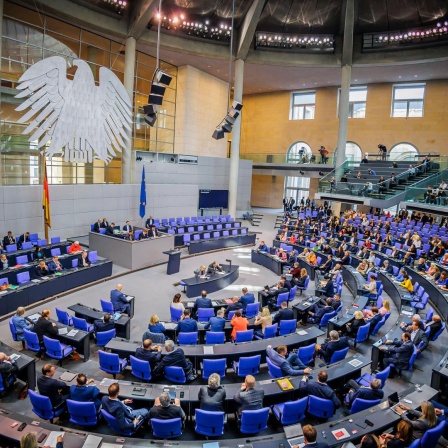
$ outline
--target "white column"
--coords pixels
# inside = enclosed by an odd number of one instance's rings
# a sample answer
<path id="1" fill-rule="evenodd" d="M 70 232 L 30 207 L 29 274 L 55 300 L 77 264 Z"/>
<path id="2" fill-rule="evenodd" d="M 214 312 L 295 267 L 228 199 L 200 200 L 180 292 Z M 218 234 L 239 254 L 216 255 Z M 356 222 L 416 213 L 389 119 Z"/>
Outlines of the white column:
<path id="1" fill-rule="evenodd" d="M 343 164 L 345 160 L 345 152 L 347 137 L 349 106 L 349 99 L 351 79 L 351 73 L 352 69 L 351 65 L 344 65 L 342 68 L 342 72 L 341 89 L 339 101 L 339 122 L 338 133 L 337 156 L 335 166 L 337 167 Z"/>
<path id="2" fill-rule="evenodd" d="M 134 118 L 134 109 L 135 105 L 134 98 L 135 60 L 136 62 L 136 39 L 132 37 L 128 37 L 126 40 L 125 49 L 125 57 L 124 86 L 131 100 L 133 113 Z M 132 183 L 132 162 L 131 158 L 132 152 L 132 143 L 133 131 L 128 132 L 129 137 L 129 141 L 126 142 L 126 146 L 123 150 L 122 155 L 122 184 L 128 184 Z"/>
<path id="3" fill-rule="evenodd" d="M 233 125 L 231 146 L 230 163 L 229 190 L 229 214 L 235 217 L 236 215 L 236 211 L 238 188 L 238 178 L 239 162 L 240 146 L 241 126 L 242 116 L 241 113 Z M 234 97 L 234 99 L 242 104 L 244 72 L 244 60 L 238 59 L 235 63 Z"/>

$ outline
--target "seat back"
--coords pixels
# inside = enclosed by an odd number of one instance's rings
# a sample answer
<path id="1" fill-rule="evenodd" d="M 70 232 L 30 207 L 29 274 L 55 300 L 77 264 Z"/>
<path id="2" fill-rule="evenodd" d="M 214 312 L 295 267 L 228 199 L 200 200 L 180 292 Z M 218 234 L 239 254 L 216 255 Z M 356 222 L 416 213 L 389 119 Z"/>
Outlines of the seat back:
<path id="1" fill-rule="evenodd" d="M 271 377 L 275 379 L 275 378 L 279 378 L 284 376 L 283 372 L 282 372 L 281 368 L 272 363 L 272 362 L 267 356 L 266 358 L 266 362 L 268 367 L 268 371 Z"/>
<path id="2" fill-rule="evenodd" d="M 132 370 L 133 375 L 141 380 L 148 381 L 152 378 L 150 365 L 148 361 L 141 360 L 137 358 L 134 356 L 130 355 L 130 362 Z"/>
<path id="3" fill-rule="evenodd" d="M 6 246 L 6 251 L 7 253 L 11 253 L 17 251 L 17 244 L 10 244 Z"/>
<path id="4" fill-rule="evenodd" d="M 279 308 L 280 308 L 282 302 L 288 302 L 289 292 L 284 292 L 286 293 L 282 293 L 277 296 L 277 300 L 276 307 Z"/>
<path id="5" fill-rule="evenodd" d="M 32 248 L 33 247 L 33 243 L 30 241 L 22 243 L 22 249 L 24 250 L 28 250 Z"/>
<path id="6" fill-rule="evenodd" d="M 87 332 L 89 332 L 89 327 L 87 322 L 86 319 L 73 316 L 72 318 L 73 326 L 77 329 Z"/>
<path id="7" fill-rule="evenodd" d="M 115 374 L 120 373 L 121 369 L 120 360 L 118 354 L 106 352 L 102 350 L 98 350 L 99 360 L 100 369 L 108 373 Z"/>
<path id="8" fill-rule="evenodd" d="M 301 360 L 303 364 L 308 365 L 313 359 L 313 357 L 315 349 L 315 343 L 312 344 L 304 347 L 300 347 L 298 350 L 298 356 L 300 360 Z"/>
<path id="9" fill-rule="evenodd" d="M 421 448 L 432 448 L 437 446 L 439 438 L 440 438 L 444 431 L 445 425 L 446 425 L 446 421 L 441 421 L 438 425 L 431 429 L 427 430 L 426 431 L 421 439 Z"/>
<path id="10" fill-rule="evenodd" d="M 308 397 L 304 397 L 298 400 L 287 402 L 284 404 L 282 416 L 280 421 L 283 425 L 287 425 L 296 424 L 303 420 L 305 416 L 305 412 L 307 407 L 308 401 Z"/>
<path id="11" fill-rule="evenodd" d="M 246 318 L 250 318 L 255 317 L 258 313 L 260 305 L 257 301 L 256 303 L 249 303 L 246 307 Z"/>
<path id="12" fill-rule="evenodd" d="M 175 323 L 179 321 L 180 320 L 183 313 L 182 309 L 172 307 L 171 305 L 170 308 L 171 322 L 173 322 Z"/>
<path id="13" fill-rule="evenodd" d="M 57 244 L 61 242 L 61 240 L 59 236 L 55 236 L 57 237 L 51 237 L 51 244 Z"/>
<path id="14" fill-rule="evenodd" d="M 53 248 L 50 250 L 51 254 L 52 257 L 56 256 L 60 256 L 61 255 L 61 251 L 60 248 Z"/>
<path id="15" fill-rule="evenodd" d="M 32 406 L 33 412 L 41 418 L 45 420 L 49 420 L 53 419 L 54 415 L 53 408 L 49 397 L 44 396 L 37 393 L 30 389 L 29 388 L 28 392 Z"/>
<path id="16" fill-rule="evenodd" d="M 151 424 L 154 436 L 165 439 L 177 437 L 182 435 L 182 419 L 180 418 L 171 419 L 165 420 L 152 418 L 151 420 Z"/>
<path id="17" fill-rule="evenodd" d="M 319 329 L 322 327 L 327 325 L 329 320 L 336 316 L 338 312 L 334 311 L 333 312 L 327 313 L 323 316 L 319 324 Z"/>
<path id="18" fill-rule="evenodd" d="M 356 337 L 355 341 L 355 345 L 358 343 L 360 343 L 368 339 L 369 337 L 370 324 L 368 323 L 360 327 L 359 328 Z"/>
<path id="19" fill-rule="evenodd" d="M 111 429 L 116 432 L 123 435 L 131 435 L 135 432 L 133 431 L 127 430 L 122 432 L 116 419 L 116 418 L 103 409 L 101 409 L 101 414 Z"/>
<path id="20" fill-rule="evenodd" d="M 326 419 L 331 418 L 334 414 L 334 404 L 332 400 L 320 398 L 310 394 L 308 404 L 308 413 L 314 416 L 319 418 Z"/>
<path id="21" fill-rule="evenodd" d="M 96 333 L 96 345 L 102 347 L 106 346 L 108 342 L 116 336 L 116 332 L 115 328 L 110 330 Z"/>
<path id="22" fill-rule="evenodd" d="M 434 311 L 432 307 L 429 307 L 429 308 L 426 315 L 425 322 L 427 323 L 431 321 L 434 314 Z"/>
<path id="23" fill-rule="evenodd" d="M 61 345 L 60 341 L 55 339 L 50 338 L 44 335 L 43 338 L 44 343 L 46 351 L 46 354 L 51 357 L 57 359 L 63 359 L 64 357 L 63 347 Z"/>
<path id="24" fill-rule="evenodd" d="M 413 366 L 418 354 L 417 349 L 418 348 L 414 345 L 413 349 L 413 353 L 411 356 L 407 370 L 411 371 L 413 370 Z"/>
<path id="25" fill-rule="evenodd" d="M 253 337 L 254 331 L 252 328 L 251 330 L 241 331 L 237 331 L 236 333 L 236 337 L 235 342 L 248 342 L 252 341 Z"/>
<path id="26" fill-rule="evenodd" d="M 372 332 L 371 331 L 371 335 L 375 335 L 379 332 L 380 328 L 384 325 L 386 320 L 386 316 L 383 316 L 383 317 L 375 326 Z"/>
<path id="27" fill-rule="evenodd" d="M 71 260 L 71 264 L 72 268 L 74 268 L 78 267 L 78 260 L 79 259 L 75 258 Z"/>
<path id="28" fill-rule="evenodd" d="M 37 334 L 34 332 L 33 332 L 26 329 L 23 330 L 27 348 L 32 351 L 37 352 L 41 351 L 39 340 Z"/>
<path id="29" fill-rule="evenodd" d="M 9 282 L 8 278 L 0 278 L 0 286 L 5 284 L 9 284 Z"/>
<path id="30" fill-rule="evenodd" d="M 17 336 L 17 332 L 15 326 L 13 322 L 13 318 L 11 317 L 9 320 L 9 325 L 12 337 L 14 341 L 18 341 Z"/>
<path id="31" fill-rule="evenodd" d="M 343 360 L 346 356 L 348 352 L 349 348 L 350 347 L 346 347 L 346 348 L 336 351 L 333 354 L 330 361 L 330 364 Z"/>
<path id="32" fill-rule="evenodd" d="M 297 290 L 297 286 L 295 286 L 291 288 L 289 292 L 288 301 L 290 301 L 294 300 Z"/>
<path id="33" fill-rule="evenodd" d="M 432 341 L 436 341 L 438 337 L 442 334 L 446 327 L 446 323 L 444 322 L 443 321 L 442 326 L 440 329 L 434 336 L 431 340 Z"/>
<path id="34" fill-rule="evenodd" d="M 198 332 L 182 332 L 178 333 L 178 343 L 181 345 L 196 345 L 197 343 L 198 336 Z"/>
<path id="35" fill-rule="evenodd" d="M 182 367 L 172 366 L 166 366 L 165 369 L 165 378 L 175 383 L 183 384 L 186 383 L 186 379 L 184 371 Z"/>
<path id="36" fill-rule="evenodd" d="M 16 264 L 24 264 L 28 263 L 28 256 L 26 255 L 16 256 Z"/>
<path id="37" fill-rule="evenodd" d="M 264 339 L 272 338 L 276 336 L 278 329 L 278 323 L 268 326 L 266 326 L 264 330 Z"/>
<path id="38" fill-rule="evenodd" d="M 208 344 L 223 344 L 225 341 L 225 332 L 215 332 L 207 331 L 205 335 L 205 343 Z"/>
<path id="39" fill-rule="evenodd" d="M 82 426 L 94 426 L 98 423 L 96 408 L 94 402 L 80 402 L 68 399 L 66 401 L 70 418 L 70 422 Z"/>
<path id="40" fill-rule="evenodd" d="M 389 366 L 380 372 L 378 372 L 375 376 L 376 379 L 380 379 L 381 381 L 381 387 L 380 387 L 382 390 L 390 373 L 390 366 Z"/>
<path id="41" fill-rule="evenodd" d="M 264 408 L 259 410 L 248 410 L 242 411 L 240 431 L 245 434 L 255 434 L 266 429 L 269 415 L 269 408 Z"/>
<path id="42" fill-rule="evenodd" d="M 212 437 L 215 436 L 219 436 L 223 435 L 224 431 L 224 422 L 225 416 L 224 412 L 218 412 L 208 411 L 196 409 L 195 414 L 195 430 L 197 433 Z"/>
<path id="43" fill-rule="evenodd" d="M 366 400 L 358 398 L 356 398 L 353 402 L 350 411 L 351 415 L 356 413 L 372 407 L 375 406 L 381 402 L 381 399 L 373 400 Z"/>
<path id="44" fill-rule="evenodd" d="M 111 314 L 114 314 L 114 308 L 112 302 L 100 299 L 102 310 L 103 312 L 107 312 Z"/>
<path id="45" fill-rule="evenodd" d="M 42 248 L 43 247 L 47 245 L 47 240 L 45 239 L 40 239 L 37 241 L 37 245 Z"/>
<path id="46" fill-rule="evenodd" d="M 211 317 L 214 317 L 214 309 L 212 308 L 198 308 L 197 313 L 197 318 L 198 322 L 208 322 Z"/>
<path id="47" fill-rule="evenodd" d="M 91 263 L 94 263 L 98 261 L 98 252 L 96 251 L 90 251 L 88 254 L 88 258 Z"/>
<path id="48" fill-rule="evenodd" d="M 248 357 L 243 357 L 239 358 L 238 369 L 238 376 L 245 376 L 251 374 L 251 375 L 258 374 L 261 360 L 261 355 L 254 356 Z"/>
<path id="49" fill-rule="evenodd" d="M 282 320 L 280 321 L 279 330 L 279 336 L 281 336 L 289 334 L 294 333 L 296 328 L 297 322 L 294 318 L 290 320 Z"/>
<path id="50" fill-rule="evenodd" d="M 226 357 L 221 359 L 204 359 L 203 364 L 202 375 L 204 379 L 208 379 L 211 374 L 215 373 L 219 374 L 221 378 L 224 378 L 226 374 Z"/>
<path id="51" fill-rule="evenodd" d="M 58 320 L 58 322 L 68 326 L 71 325 L 71 318 L 66 311 L 62 310 L 61 309 L 56 307 L 56 312 Z"/>
<path id="52" fill-rule="evenodd" d="M 30 281 L 30 273 L 27 271 L 23 272 L 21 272 L 17 274 L 16 279 L 17 277 L 17 282 L 19 285 L 22 284 L 26 283 Z"/>

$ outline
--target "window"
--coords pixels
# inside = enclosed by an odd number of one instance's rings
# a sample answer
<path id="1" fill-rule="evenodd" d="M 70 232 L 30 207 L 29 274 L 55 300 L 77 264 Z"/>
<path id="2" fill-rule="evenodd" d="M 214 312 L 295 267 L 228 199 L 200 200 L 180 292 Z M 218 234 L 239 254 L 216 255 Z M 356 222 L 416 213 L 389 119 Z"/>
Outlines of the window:
<path id="1" fill-rule="evenodd" d="M 315 103 L 316 91 L 309 91 L 308 92 L 292 93 L 291 101 L 290 120 L 299 120 L 314 119 L 315 111 Z"/>
<path id="2" fill-rule="evenodd" d="M 401 85 L 394 85 L 393 88 L 392 113 L 392 117 L 423 117 L 424 102 L 425 88 L 425 84 L 403 84 Z"/>
<path id="3" fill-rule="evenodd" d="M 309 163 L 312 155 L 312 151 L 310 146 L 304 142 L 300 141 L 293 144 L 288 150 L 287 154 L 286 163 Z"/>
<path id="4" fill-rule="evenodd" d="M 356 143 L 352 142 L 346 142 L 345 156 L 345 160 L 348 160 L 354 162 L 361 162 L 363 154 L 361 148 Z M 337 154 L 337 149 L 336 147 L 334 154 L 334 160 L 336 160 Z"/>
<path id="5" fill-rule="evenodd" d="M 357 87 L 350 88 L 349 99 L 349 111 L 348 118 L 365 118 L 366 112 L 367 86 Z M 339 114 L 339 102 L 341 91 L 339 88 L 338 101 L 338 116 Z"/>
<path id="6" fill-rule="evenodd" d="M 391 160 L 414 161 L 418 161 L 418 157 L 419 153 L 418 149 L 413 145 L 409 143 L 398 143 L 390 149 L 389 154 L 389 159 Z"/>

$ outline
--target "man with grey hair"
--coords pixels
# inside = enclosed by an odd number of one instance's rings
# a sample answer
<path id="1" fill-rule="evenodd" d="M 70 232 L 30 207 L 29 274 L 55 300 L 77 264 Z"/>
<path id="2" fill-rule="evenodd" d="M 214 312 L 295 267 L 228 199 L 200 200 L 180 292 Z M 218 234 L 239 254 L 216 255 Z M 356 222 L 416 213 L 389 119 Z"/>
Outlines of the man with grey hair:
<path id="1" fill-rule="evenodd" d="M 220 377 L 218 373 L 214 373 L 209 376 L 207 386 L 201 386 L 200 390 L 198 394 L 198 399 L 200 403 L 200 408 L 201 410 L 217 412 L 224 412 L 224 402 L 226 398 L 226 391 L 220 384 Z"/>
<path id="2" fill-rule="evenodd" d="M 393 275 L 393 268 L 390 264 L 388 260 L 384 260 L 383 262 L 383 266 L 380 268 L 380 272 L 385 272 L 386 274 Z"/>
<path id="3" fill-rule="evenodd" d="M 346 397 L 346 402 L 350 408 L 353 403 L 357 398 L 365 400 L 370 401 L 381 399 L 384 397 L 384 393 L 381 387 L 382 383 L 380 379 L 373 379 L 370 383 L 369 387 L 360 386 L 353 380 L 349 380 L 348 384 L 351 388 L 348 393 Z"/>
<path id="4" fill-rule="evenodd" d="M 210 331 L 215 332 L 220 332 L 224 331 L 224 329 L 226 321 L 224 317 L 224 309 L 220 309 L 217 311 L 217 315 L 210 318 L 208 323 L 204 326 L 205 331 L 206 330 L 210 329 Z"/>
<path id="5" fill-rule="evenodd" d="M 176 366 L 181 367 L 184 371 L 186 378 L 190 381 L 196 378 L 193 368 L 192 363 L 188 360 L 185 357 L 184 351 L 179 347 L 175 347 L 173 340 L 166 340 L 165 343 L 165 348 L 166 354 L 159 363 L 158 363 L 153 372 L 153 376 L 160 376 L 164 374 L 165 367 L 170 366 Z"/>
<path id="6" fill-rule="evenodd" d="M 339 351 L 350 346 L 348 340 L 345 336 L 340 337 L 338 332 L 336 330 L 332 330 L 329 334 L 330 336 L 330 340 L 322 345 L 316 344 L 315 350 L 315 354 L 320 356 L 324 359 L 327 364 L 329 364 L 332 356 L 335 351 Z"/>
<path id="7" fill-rule="evenodd" d="M 172 404 L 169 392 L 163 392 L 160 396 L 155 398 L 154 406 L 150 409 L 149 414 L 149 419 L 155 418 L 165 420 L 176 418 L 180 418 L 185 421 L 185 413 L 181 407 L 179 398 L 175 398 Z"/>

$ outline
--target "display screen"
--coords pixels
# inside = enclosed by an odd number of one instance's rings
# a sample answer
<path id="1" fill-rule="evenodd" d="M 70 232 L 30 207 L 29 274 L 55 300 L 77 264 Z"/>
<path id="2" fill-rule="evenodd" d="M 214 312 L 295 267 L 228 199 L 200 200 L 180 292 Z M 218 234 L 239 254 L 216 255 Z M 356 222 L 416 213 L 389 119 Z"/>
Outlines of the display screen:
<path id="1" fill-rule="evenodd" d="M 199 209 L 215 208 L 219 208 L 228 209 L 228 190 L 199 190 Z"/>

